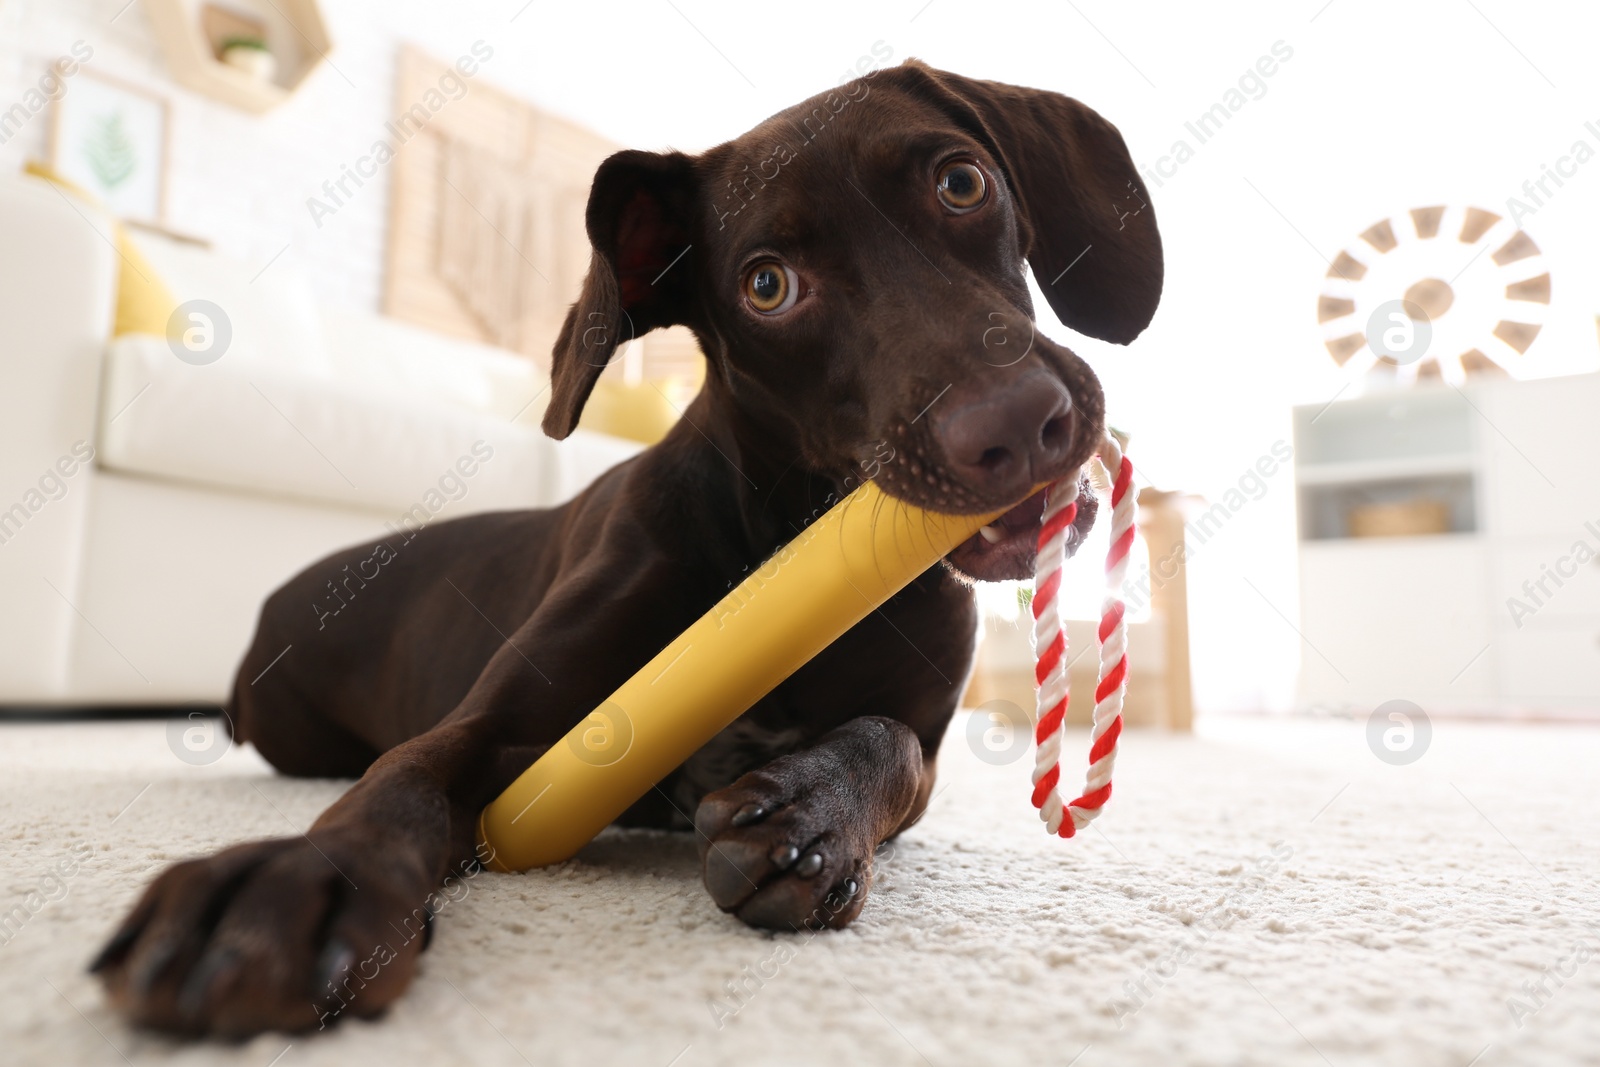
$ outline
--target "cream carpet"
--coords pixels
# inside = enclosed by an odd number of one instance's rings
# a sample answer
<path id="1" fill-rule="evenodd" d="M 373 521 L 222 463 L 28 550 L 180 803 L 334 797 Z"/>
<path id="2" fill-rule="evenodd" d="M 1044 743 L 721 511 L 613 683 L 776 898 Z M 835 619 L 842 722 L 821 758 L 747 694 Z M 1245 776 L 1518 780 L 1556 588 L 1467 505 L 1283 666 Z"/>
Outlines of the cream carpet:
<path id="1" fill-rule="evenodd" d="M 1027 761 L 994 767 L 973 757 L 958 718 L 930 814 L 883 859 L 873 899 L 852 929 L 811 938 L 760 934 L 717 912 L 699 885 L 693 841 L 668 834 L 609 834 L 568 864 L 522 876 L 481 875 L 443 915 L 419 980 L 390 1017 L 317 1036 L 266 1035 L 244 1045 L 182 1044 L 128 1029 L 107 1011 L 83 965 L 149 876 L 168 861 L 246 837 L 298 831 L 341 791 L 340 783 L 280 780 L 248 749 L 196 768 L 173 757 L 161 723 L 0 724 L 0 910 L 14 909 L 0 949 L 0 1060 L 8 1064 L 528 1064 L 746 1065 L 1209 1064 L 1482 1066 L 1600 1063 L 1600 791 L 1600 729 L 1435 724 L 1430 750 L 1413 766 L 1387 766 L 1367 749 L 1362 722 L 1210 719 L 1195 738 L 1133 733 L 1125 740 L 1115 803 L 1096 828 L 1072 843 L 1045 838 L 1026 802 Z"/>

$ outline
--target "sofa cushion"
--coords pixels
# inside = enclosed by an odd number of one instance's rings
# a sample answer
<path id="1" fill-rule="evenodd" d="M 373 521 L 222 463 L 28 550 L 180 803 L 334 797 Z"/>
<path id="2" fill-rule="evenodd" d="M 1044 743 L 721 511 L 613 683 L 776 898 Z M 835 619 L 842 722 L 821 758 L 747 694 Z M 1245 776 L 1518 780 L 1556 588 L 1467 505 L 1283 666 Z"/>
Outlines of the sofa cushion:
<path id="1" fill-rule="evenodd" d="M 568 497 L 605 469 L 639 450 L 631 443 L 588 433 L 557 444 L 530 427 L 488 412 L 437 402 L 424 393 L 225 359 L 199 367 L 176 359 L 162 338 L 132 335 L 114 340 L 107 355 L 100 422 L 100 463 L 110 469 L 252 493 L 278 495 L 375 510 L 398 517 L 422 506 L 430 516 L 447 500 L 461 500 L 466 511 L 547 505 Z"/>
<path id="2" fill-rule="evenodd" d="M 326 338 L 326 348 L 336 376 L 376 384 L 491 413 L 530 426 L 538 426 L 547 402 L 549 377 L 528 358 L 500 349 L 432 332 L 388 317 L 331 305 L 319 307 Z"/>
<path id="3" fill-rule="evenodd" d="M 139 233 L 135 239 L 146 263 L 154 270 L 179 306 L 193 300 L 206 300 L 218 306 L 229 320 L 231 339 L 224 356 L 228 361 L 329 376 L 333 371 L 325 346 L 318 306 L 308 282 L 287 262 L 280 260 L 263 265 L 241 262 L 205 248 L 152 233 Z"/>

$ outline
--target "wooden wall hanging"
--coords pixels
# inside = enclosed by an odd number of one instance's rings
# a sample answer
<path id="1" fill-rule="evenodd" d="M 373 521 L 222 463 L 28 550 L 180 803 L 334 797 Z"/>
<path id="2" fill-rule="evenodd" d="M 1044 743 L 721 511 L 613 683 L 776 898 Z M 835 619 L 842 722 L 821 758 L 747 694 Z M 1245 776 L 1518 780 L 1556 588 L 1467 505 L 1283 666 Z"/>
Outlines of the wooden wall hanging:
<path id="1" fill-rule="evenodd" d="M 388 315 L 435 331 L 501 347 L 532 357 L 544 368 L 567 309 L 578 294 L 591 257 L 583 217 L 595 168 L 620 146 L 579 125 L 546 112 L 488 84 L 482 71 L 465 83 L 467 92 L 434 111 L 418 132 L 409 124 L 394 157 L 384 307 Z M 656 333 L 620 355 L 607 377 L 662 379 L 698 374 L 700 358 L 691 334 L 675 329 Z M 397 64 L 395 114 L 401 117 L 438 85 L 450 65 L 410 47 L 402 47 Z"/>

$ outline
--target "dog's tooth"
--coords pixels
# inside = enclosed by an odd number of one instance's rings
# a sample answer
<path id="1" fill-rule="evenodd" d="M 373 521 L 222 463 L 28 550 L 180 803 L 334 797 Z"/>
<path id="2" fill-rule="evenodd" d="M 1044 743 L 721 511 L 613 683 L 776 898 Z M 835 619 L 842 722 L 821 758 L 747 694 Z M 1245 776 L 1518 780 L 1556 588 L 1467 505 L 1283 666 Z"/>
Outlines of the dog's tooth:
<path id="1" fill-rule="evenodd" d="M 991 544 L 997 543 L 1004 540 L 1004 534 L 995 526 L 991 524 L 981 527 L 979 531 L 985 541 Z"/>

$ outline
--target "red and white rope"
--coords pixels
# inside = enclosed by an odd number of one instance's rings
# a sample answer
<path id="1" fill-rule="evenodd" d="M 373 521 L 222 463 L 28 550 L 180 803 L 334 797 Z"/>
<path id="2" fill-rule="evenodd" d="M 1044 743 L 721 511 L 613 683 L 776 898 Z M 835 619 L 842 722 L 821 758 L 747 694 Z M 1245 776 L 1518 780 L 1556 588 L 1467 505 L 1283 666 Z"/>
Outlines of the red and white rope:
<path id="1" fill-rule="evenodd" d="M 1041 523 L 1032 606 L 1039 705 L 1034 733 L 1037 746 L 1032 800 L 1049 832 L 1070 838 L 1098 815 L 1111 796 L 1113 771 L 1122 725 L 1122 712 L 1127 673 L 1125 605 L 1121 593 L 1134 534 L 1134 499 L 1131 491 L 1132 467 L 1109 432 L 1096 453 L 1112 479 L 1111 542 L 1106 564 L 1107 589 L 1098 630 L 1100 653 L 1088 771 L 1082 795 L 1066 803 L 1059 792 L 1061 732 L 1069 701 L 1066 633 L 1060 611 L 1060 589 L 1066 544 L 1077 512 L 1078 475 L 1063 479 L 1047 487 Z"/>

